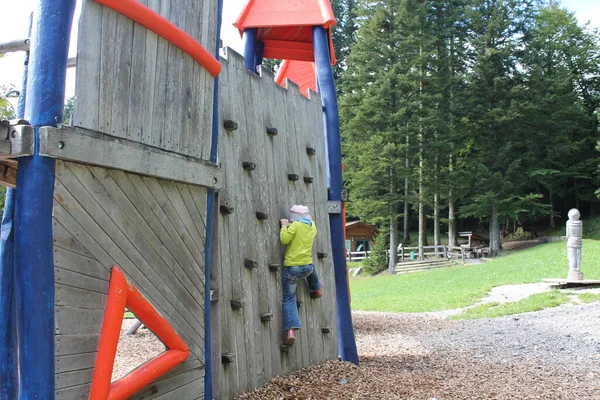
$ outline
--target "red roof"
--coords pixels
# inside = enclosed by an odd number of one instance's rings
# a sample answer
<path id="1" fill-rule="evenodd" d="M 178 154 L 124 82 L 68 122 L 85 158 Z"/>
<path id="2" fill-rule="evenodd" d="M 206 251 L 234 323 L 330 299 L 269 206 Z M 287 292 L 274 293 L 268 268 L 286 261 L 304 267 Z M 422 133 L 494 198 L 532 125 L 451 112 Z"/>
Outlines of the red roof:
<path id="1" fill-rule="evenodd" d="M 330 51 L 332 64 L 336 64 L 331 33 L 331 27 L 337 23 L 329 0 L 248 0 L 240 15 L 234 25 L 243 34 L 244 29 L 253 28 L 258 28 L 258 39 L 265 44 L 264 57 L 274 59 L 308 61 L 314 61 L 314 52 L 312 44 L 312 26 L 321 26 L 327 29 L 329 33 Z"/>
<path id="2" fill-rule="evenodd" d="M 274 81 L 283 87 L 285 79 L 288 79 L 299 85 L 301 94 L 308 97 L 308 88 L 315 92 L 317 91 L 316 87 L 315 66 L 314 62 L 310 62 L 290 60 L 284 60 L 280 67 Z"/>
<path id="3" fill-rule="evenodd" d="M 243 33 L 243 30 L 247 28 L 309 26 L 321 26 L 328 28 L 335 24 L 336 20 L 329 0 L 249 0 L 234 25 Z"/>

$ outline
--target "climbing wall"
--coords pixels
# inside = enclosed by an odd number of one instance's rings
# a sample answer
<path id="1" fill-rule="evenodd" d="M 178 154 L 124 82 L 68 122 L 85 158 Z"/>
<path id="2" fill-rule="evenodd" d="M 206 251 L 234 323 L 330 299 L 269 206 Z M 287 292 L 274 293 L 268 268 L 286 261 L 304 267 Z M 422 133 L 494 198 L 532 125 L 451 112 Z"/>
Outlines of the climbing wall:
<path id="1" fill-rule="evenodd" d="M 90 0 L 84 0 L 79 29 L 74 116 L 72 125 L 78 126 L 153 146 L 178 153 L 204 159 L 209 159 L 214 79 L 206 70 L 181 50 L 161 37 L 110 9 Z M 138 0 L 188 33 L 212 53 L 215 45 L 218 0 Z"/>
<path id="2" fill-rule="evenodd" d="M 247 70 L 240 55 L 227 48 L 227 58 L 221 60 L 223 70 L 219 78 L 219 161 L 225 174 L 225 180 L 218 197 L 218 224 L 216 233 L 218 249 L 214 254 L 211 280 L 213 323 L 213 379 L 216 399 L 227 399 L 261 385 L 273 377 L 337 357 L 335 294 L 327 205 L 325 144 L 321 101 L 313 92 L 308 99 L 301 95 L 296 85 L 288 81 L 287 90 L 276 84 L 272 71 L 262 69 L 260 76 Z M 292 204 L 308 205 L 318 229 L 314 252 L 315 265 L 325 288 L 325 296 L 317 300 L 310 299 L 305 284 L 298 285 L 299 303 L 302 328 L 293 347 L 283 346 L 281 271 L 283 267 L 284 246 L 279 243 L 279 218 L 287 217 Z"/>
<path id="3" fill-rule="evenodd" d="M 133 397 L 148 399 L 166 395 L 181 399 L 194 399 L 204 396 L 204 242 L 206 203 L 206 188 L 174 182 L 119 171 L 67 162 L 58 161 L 56 167 L 54 220 L 55 307 L 56 399 L 87 398 L 90 387 L 107 296 L 111 266 L 117 265 L 150 302 L 169 322 L 189 347 L 191 352 L 189 359 Z"/>

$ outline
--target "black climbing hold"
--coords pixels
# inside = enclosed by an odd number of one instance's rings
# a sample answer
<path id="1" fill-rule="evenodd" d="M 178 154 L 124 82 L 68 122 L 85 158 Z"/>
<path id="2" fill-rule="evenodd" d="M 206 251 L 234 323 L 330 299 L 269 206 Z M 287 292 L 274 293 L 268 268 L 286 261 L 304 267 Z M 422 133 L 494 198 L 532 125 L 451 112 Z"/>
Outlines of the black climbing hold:
<path id="1" fill-rule="evenodd" d="M 289 353 L 290 350 L 292 346 L 288 345 L 284 345 L 286 344 L 282 345 L 281 346 L 281 351 L 285 353 Z"/>
<path id="2" fill-rule="evenodd" d="M 272 320 L 273 314 L 271 313 L 265 313 L 261 314 L 261 321 L 263 322 L 267 322 Z"/>
<path id="3" fill-rule="evenodd" d="M 230 303 L 233 310 L 238 310 L 243 308 L 244 306 L 243 302 L 240 300 L 230 300 Z"/>
<path id="4" fill-rule="evenodd" d="M 306 151 L 307 155 L 312 156 L 316 155 L 316 149 L 311 147 L 306 147 Z"/>
<path id="5" fill-rule="evenodd" d="M 249 171 L 255 170 L 256 168 L 256 164 L 252 162 L 246 161 L 245 160 L 242 164 L 244 170 Z"/>
<path id="6" fill-rule="evenodd" d="M 301 301 L 297 301 L 297 308 L 299 309 L 303 307 L 303 302 Z"/>
<path id="7" fill-rule="evenodd" d="M 222 355 L 222 363 L 225 364 L 230 364 L 234 362 L 235 360 L 235 354 L 231 353 L 225 353 L 223 354 Z"/>
<path id="8" fill-rule="evenodd" d="M 271 128 L 267 127 L 266 129 L 266 133 L 270 136 L 276 136 L 278 133 L 277 128 Z"/>
<path id="9" fill-rule="evenodd" d="M 249 269 L 255 268 L 258 266 L 258 262 L 255 260 L 246 258 L 245 260 L 244 258 L 244 266 Z"/>
<path id="10" fill-rule="evenodd" d="M 256 216 L 258 220 L 264 220 L 268 219 L 268 214 L 263 212 L 256 212 Z"/>
<path id="11" fill-rule="evenodd" d="M 331 327 L 329 326 L 323 326 L 321 330 L 323 334 L 326 334 L 331 333 Z"/>
<path id="12" fill-rule="evenodd" d="M 315 178 L 308 176 L 306 176 L 302 179 L 304 179 L 304 182 L 308 184 L 313 183 L 314 179 Z"/>
<path id="13" fill-rule="evenodd" d="M 273 263 L 269 263 L 269 265 L 268 266 L 270 271 L 275 272 L 279 270 L 281 266 L 280 265 L 280 264 Z"/>
<path id="14" fill-rule="evenodd" d="M 224 123 L 224 128 L 228 131 L 234 131 L 238 129 L 238 124 L 235 122 L 231 120 L 225 120 Z"/>
<path id="15" fill-rule="evenodd" d="M 288 175 L 288 180 L 293 181 L 298 181 L 299 179 L 299 175 L 295 174 L 288 174 L 287 177 Z"/>
<path id="16" fill-rule="evenodd" d="M 328 254 L 323 252 L 317 252 L 317 255 L 318 259 L 323 259 L 328 257 Z"/>
<path id="17" fill-rule="evenodd" d="M 225 215 L 229 215 L 233 213 L 234 211 L 234 207 L 227 206 L 225 205 L 221 205 L 219 209 L 221 213 L 221 214 Z"/>

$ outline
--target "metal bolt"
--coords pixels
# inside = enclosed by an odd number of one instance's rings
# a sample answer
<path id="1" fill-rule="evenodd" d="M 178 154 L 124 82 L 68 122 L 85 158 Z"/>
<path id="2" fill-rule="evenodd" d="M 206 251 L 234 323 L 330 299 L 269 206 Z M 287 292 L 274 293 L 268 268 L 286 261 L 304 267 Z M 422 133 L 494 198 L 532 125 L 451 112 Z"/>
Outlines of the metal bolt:
<path id="1" fill-rule="evenodd" d="M 57 146 L 59 149 L 63 149 L 65 146 L 64 142 L 63 141 L 59 141 L 57 144 Z"/>

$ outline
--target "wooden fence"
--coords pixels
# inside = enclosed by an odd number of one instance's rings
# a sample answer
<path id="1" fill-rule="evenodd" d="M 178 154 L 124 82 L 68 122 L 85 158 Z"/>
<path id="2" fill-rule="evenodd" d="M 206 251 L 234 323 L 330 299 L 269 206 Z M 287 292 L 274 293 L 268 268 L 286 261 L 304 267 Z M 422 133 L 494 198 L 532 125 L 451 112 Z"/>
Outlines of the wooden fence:
<path id="1" fill-rule="evenodd" d="M 467 257 L 468 249 L 463 246 L 453 246 L 441 245 L 439 246 L 423 246 L 423 257 L 420 257 L 419 251 L 420 247 L 400 247 L 397 254 L 399 262 L 403 262 L 406 260 L 417 260 L 432 257 L 438 257 L 452 259 L 459 259 L 463 260 Z M 350 262 L 360 261 L 370 257 L 373 252 L 371 251 L 362 251 L 358 252 L 347 252 L 346 260 Z M 385 253 L 389 255 L 389 250 Z"/>

